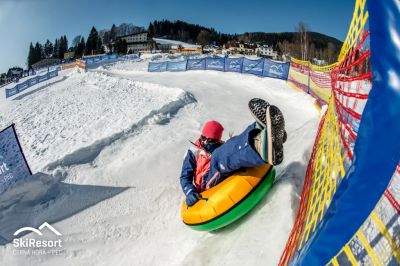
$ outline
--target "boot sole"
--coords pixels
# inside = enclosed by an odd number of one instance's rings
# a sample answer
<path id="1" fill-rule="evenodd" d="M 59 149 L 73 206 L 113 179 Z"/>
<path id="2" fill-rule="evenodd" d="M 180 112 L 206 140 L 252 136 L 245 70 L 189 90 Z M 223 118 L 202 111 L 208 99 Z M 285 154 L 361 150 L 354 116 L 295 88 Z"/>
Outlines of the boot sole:
<path id="1" fill-rule="evenodd" d="M 285 125 L 284 118 L 282 112 L 275 106 L 270 106 L 267 111 L 267 119 L 268 125 L 267 129 L 270 131 L 267 131 L 268 135 L 268 145 L 270 145 L 268 148 L 268 161 L 275 165 L 280 164 L 283 160 L 283 144 L 285 136 L 285 129 L 284 131 Z"/>
<path id="2" fill-rule="evenodd" d="M 267 108 L 271 105 L 270 104 L 264 100 L 259 98 L 254 98 L 249 101 L 248 106 L 252 115 L 256 121 L 258 123 L 264 128 L 266 128 L 266 121 L 265 116 Z"/>

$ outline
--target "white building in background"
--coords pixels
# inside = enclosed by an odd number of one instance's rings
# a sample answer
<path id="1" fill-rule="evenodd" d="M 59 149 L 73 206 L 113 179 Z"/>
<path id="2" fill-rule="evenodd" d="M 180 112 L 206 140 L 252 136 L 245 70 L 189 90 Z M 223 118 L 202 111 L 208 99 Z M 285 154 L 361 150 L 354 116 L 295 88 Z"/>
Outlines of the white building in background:
<path id="1" fill-rule="evenodd" d="M 277 51 L 274 51 L 272 47 L 273 46 L 263 45 L 259 45 L 255 50 L 256 54 L 262 57 L 266 57 L 271 59 L 276 60 L 278 59 L 278 55 Z"/>
<path id="2" fill-rule="evenodd" d="M 125 40 L 127 44 L 127 51 L 131 50 L 131 51 L 135 53 L 148 51 L 150 50 L 148 32 L 138 32 L 140 33 L 135 33 L 118 37 L 122 40 Z"/>
<path id="3" fill-rule="evenodd" d="M 158 50 L 173 53 L 200 53 L 201 51 L 201 46 L 199 45 L 186 43 L 181 41 L 172 40 L 159 38 L 153 38 L 153 40 L 155 44 L 156 50 Z"/>
<path id="4" fill-rule="evenodd" d="M 313 58 L 312 61 L 313 64 L 319 66 L 326 66 L 327 64 L 327 62 L 325 60 L 321 59 Z"/>

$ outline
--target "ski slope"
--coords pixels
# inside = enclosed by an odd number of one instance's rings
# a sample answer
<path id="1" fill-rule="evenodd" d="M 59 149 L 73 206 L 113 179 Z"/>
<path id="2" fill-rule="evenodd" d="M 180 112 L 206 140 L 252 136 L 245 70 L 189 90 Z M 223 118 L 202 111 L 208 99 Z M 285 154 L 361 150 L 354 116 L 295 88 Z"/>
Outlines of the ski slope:
<path id="1" fill-rule="evenodd" d="M 302 183 L 320 115 L 314 107 L 312 98 L 289 87 L 285 81 L 240 74 L 209 71 L 196 71 L 177 73 L 146 73 L 148 60 L 138 62 L 117 62 L 84 72 L 77 70 L 62 71 L 57 79 L 28 89 L 10 100 L 0 94 L 0 129 L 14 122 L 24 151 L 33 171 L 43 173 L 34 177 L 35 185 L 25 184 L 29 189 L 29 197 L 12 202 L 13 196 L 19 193 L 12 189 L 7 195 L 10 204 L 0 210 L 0 265 L 276 265 L 293 223 Z M 284 162 L 276 168 L 278 180 L 268 195 L 249 215 L 232 225 L 212 233 L 192 231 L 180 221 L 180 206 L 184 197 L 179 184 L 179 175 L 184 154 L 190 146 L 189 140 L 195 140 L 199 135 L 203 124 L 211 119 L 220 121 L 225 127 L 223 138 L 227 139 L 230 133 L 239 134 L 253 120 L 247 108 L 247 102 L 253 97 L 260 97 L 280 107 L 285 117 L 288 139 L 284 146 L 285 152 Z M 12 234 L 19 228 L 25 226 L 36 227 L 46 221 L 62 233 L 63 253 L 56 255 L 13 255 Z M 36 237 L 31 234 L 22 237 Z"/>

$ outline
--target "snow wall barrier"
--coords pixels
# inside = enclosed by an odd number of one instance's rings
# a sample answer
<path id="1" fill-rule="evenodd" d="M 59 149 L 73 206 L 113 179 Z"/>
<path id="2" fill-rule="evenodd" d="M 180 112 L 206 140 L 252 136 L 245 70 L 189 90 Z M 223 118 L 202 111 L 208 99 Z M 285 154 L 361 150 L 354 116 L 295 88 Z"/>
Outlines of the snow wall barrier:
<path id="1" fill-rule="evenodd" d="M 316 98 L 319 105 L 327 104 L 328 106 L 320 122 L 307 170 L 299 208 L 296 219 L 280 261 L 280 265 L 400 265 L 400 259 L 400 83 L 400 0 L 356 0 L 353 18 L 346 38 L 336 64 L 324 67 L 313 66 L 308 62 L 292 59 L 289 74 L 288 83 L 295 88 L 309 93 Z"/>
<path id="2" fill-rule="evenodd" d="M 14 126 L 13 124 L 0 132 L 0 194 L 2 193 L 15 183 L 21 180 L 29 178 L 32 174 L 21 148 Z"/>
<path id="3" fill-rule="evenodd" d="M 54 70 L 54 71 L 47 72 L 46 74 L 37 76 L 29 79 L 23 82 L 18 84 L 14 87 L 10 89 L 5 89 L 6 94 L 6 98 L 8 98 L 21 92 L 32 86 L 58 76 L 58 70 Z"/>
<path id="4" fill-rule="evenodd" d="M 150 62 L 148 68 L 148 72 L 162 72 L 169 71 L 173 72 L 195 70 L 210 70 L 228 72 L 248 73 L 263 77 L 269 77 L 287 80 L 289 71 L 290 63 L 285 63 L 263 58 L 254 60 L 243 57 L 238 58 L 210 57 L 194 59 L 189 59 L 181 61 Z"/>

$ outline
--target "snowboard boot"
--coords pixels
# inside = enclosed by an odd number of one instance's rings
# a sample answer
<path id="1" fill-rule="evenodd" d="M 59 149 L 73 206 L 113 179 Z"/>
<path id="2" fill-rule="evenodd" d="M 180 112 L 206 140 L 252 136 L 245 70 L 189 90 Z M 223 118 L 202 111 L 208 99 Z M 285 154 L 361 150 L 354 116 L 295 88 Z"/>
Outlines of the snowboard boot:
<path id="1" fill-rule="evenodd" d="M 259 153 L 263 160 L 272 165 L 276 165 L 280 164 L 283 160 L 283 143 L 285 139 L 285 129 L 284 131 L 285 124 L 283 115 L 281 111 L 277 107 L 272 105 L 267 107 L 266 111 L 265 118 L 261 118 L 260 120 L 264 119 L 266 123 L 264 128 L 254 139 L 254 147 L 258 153 Z"/>
<path id="2" fill-rule="evenodd" d="M 259 98 L 254 98 L 249 101 L 248 106 L 252 115 L 256 121 L 256 128 L 261 129 L 267 128 L 266 127 L 266 115 L 267 107 L 271 105 L 270 104 L 264 100 Z M 285 143 L 287 139 L 287 134 L 285 130 L 284 129 L 283 143 Z"/>

